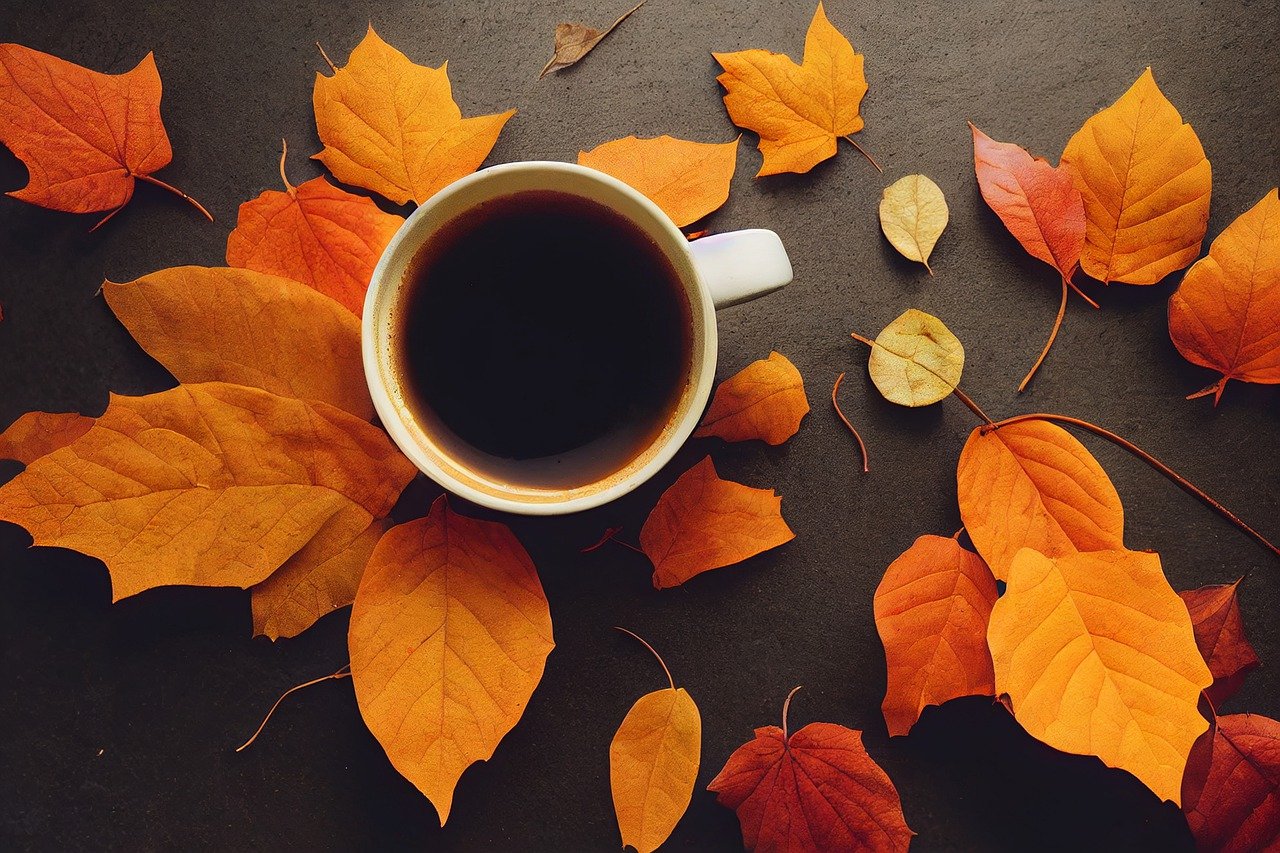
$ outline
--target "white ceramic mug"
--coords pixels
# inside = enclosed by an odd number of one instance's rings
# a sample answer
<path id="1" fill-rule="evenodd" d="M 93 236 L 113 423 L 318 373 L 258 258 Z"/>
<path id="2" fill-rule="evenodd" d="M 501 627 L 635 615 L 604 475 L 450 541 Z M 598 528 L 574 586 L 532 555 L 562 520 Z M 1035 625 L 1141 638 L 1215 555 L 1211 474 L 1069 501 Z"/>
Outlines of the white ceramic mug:
<path id="1" fill-rule="evenodd" d="M 710 236 L 690 242 L 655 203 L 619 180 L 595 170 L 569 163 L 532 161 L 498 165 L 464 177 L 438 192 L 410 215 L 387 246 L 373 274 L 363 310 L 362 340 L 364 368 L 375 407 L 385 428 L 402 451 L 421 471 L 448 491 L 486 507 L 526 515 L 566 514 L 595 507 L 624 495 L 656 473 L 672 457 L 697 426 L 714 384 L 717 344 L 715 309 L 745 301 L 783 287 L 793 278 L 790 262 L 776 233 L 765 230 L 747 230 Z M 478 472 L 454 458 L 420 424 L 409 407 L 394 368 L 392 322 L 412 260 L 443 226 L 483 202 L 527 190 L 548 190 L 580 196 L 615 210 L 650 237 L 676 270 L 690 306 L 692 359 L 680 396 L 660 434 L 623 467 L 599 481 L 558 489 L 536 488 L 497 480 L 491 475 Z"/>

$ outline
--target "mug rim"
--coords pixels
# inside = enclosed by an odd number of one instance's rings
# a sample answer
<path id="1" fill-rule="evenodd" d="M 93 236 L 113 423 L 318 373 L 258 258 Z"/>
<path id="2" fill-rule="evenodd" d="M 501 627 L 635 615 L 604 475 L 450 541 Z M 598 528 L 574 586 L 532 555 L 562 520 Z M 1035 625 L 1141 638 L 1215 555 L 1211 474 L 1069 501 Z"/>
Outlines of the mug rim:
<path id="1" fill-rule="evenodd" d="M 656 203 L 629 185 L 605 173 L 573 163 L 533 160 L 500 164 L 469 174 L 440 190 L 410 214 L 388 242 L 371 276 L 361 316 L 361 351 L 366 380 L 380 422 L 402 453 L 423 473 L 450 493 L 482 506 L 521 515 L 562 515 L 588 510 L 620 498 L 651 478 L 677 453 L 699 423 L 713 384 L 718 347 L 715 309 L 708 289 L 694 261 L 687 238 Z M 643 464 L 610 484 L 609 477 L 594 479 L 575 489 L 604 483 L 604 487 L 576 495 L 567 494 L 561 499 L 522 500 L 518 493 L 495 494 L 464 482 L 437 463 L 420 445 L 388 388 L 392 368 L 383 357 L 385 336 L 389 334 L 389 311 L 377 311 L 390 289 L 393 298 L 404 284 L 389 274 L 395 258 L 407 247 L 416 253 L 433 231 L 418 236 L 421 221 L 472 185 L 497 179 L 512 172 L 561 173 L 592 180 L 626 197 L 642 210 L 664 239 L 657 244 L 667 258 L 680 253 L 683 264 L 672 263 L 690 299 L 690 318 L 695 340 L 702 339 L 702 353 L 694 352 L 688 380 L 692 388 L 683 412 L 674 413 L 654 440 L 640 453 L 649 455 Z M 440 456 L 464 472 L 475 473 L 473 468 L 440 449 Z M 632 211 L 613 209 L 633 223 L 639 221 Z M 416 423 L 416 429 L 429 439 L 428 431 Z M 547 190 L 563 189 L 548 185 Z"/>

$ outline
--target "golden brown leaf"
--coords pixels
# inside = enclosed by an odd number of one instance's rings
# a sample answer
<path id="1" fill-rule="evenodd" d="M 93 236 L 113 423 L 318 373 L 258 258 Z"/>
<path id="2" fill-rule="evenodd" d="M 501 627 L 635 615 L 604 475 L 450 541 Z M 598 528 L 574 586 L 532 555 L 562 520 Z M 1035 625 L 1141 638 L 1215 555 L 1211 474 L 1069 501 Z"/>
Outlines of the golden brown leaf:
<path id="1" fill-rule="evenodd" d="M 908 309 L 883 329 L 874 341 L 868 341 L 855 334 L 854 338 L 871 345 L 868 367 L 872 380 L 885 399 L 896 404 L 911 407 L 930 405 L 948 397 L 960 383 L 964 362 L 964 350 L 960 341 L 938 318 L 916 309 Z"/>
<path id="2" fill-rule="evenodd" d="M 182 386 L 145 397 L 112 397 L 106 412 L 78 440 L 37 460 L 0 490 L 0 518 L 26 527 L 37 545 L 69 548 L 104 560 L 111 575 L 115 601 L 156 586 L 179 584 L 247 587 L 260 582 L 302 548 L 338 513 L 360 510 L 371 520 L 385 516 L 416 471 L 381 430 L 332 406 L 276 396 L 262 390 L 219 383 Z"/>
<path id="3" fill-rule="evenodd" d="M 29 465 L 36 460 L 75 441 L 93 426 L 95 419 L 75 413 L 49 413 L 36 411 L 22 415 L 0 434 L 0 459 L 12 459 Z"/>
<path id="4" fill-rule="evenodd" d="M 683 474 L 662 495 L 646 520 L 639 535 L 641 548 L 654 564 L 653 584 L 657 590 L 679 585 L 697 574 L 736 563 L 790 541 L 795 536 L 780 514 L 781 499 L 772 489 L 756 489 L 719 478 L 709 455 Z"/>
<path id="5" fill-rule="evenodd" d="M 602 31 L 580 23 L 561 23 L 557 25 L 555 33 L 554 54 L 539 74 L 540 79 L 549 73 L 572 66 L 581 60 L 628 17 L 643 5 L 645 0 L 641 1 L 624 13 L 606 29 Z"/>
<path id="6" fill-rule="evenodd" d="M 546 658 L 554 646 L 549 606 L 529 556 L 507 526 L 454 514 L 442 495 L 433 505 L 428 516 L 392 528 L 380 540 L 367 565 L 355 599 L 349 633 L 352 676 L 362 716 L 395 767 L 434 804 L 442 825 L 448 817 L 457 780 L 471 763 L 490 758 L 498 743 L 519 719 L 543 673 Z"/>
<path id="7" fill-rule="evenodd" d="M 731 180 L 735 169 L 738 140 L 726 143 L 701 143 L 664 136 L 644 140 L 631 135 L 578 153 L 578 163 L 618 178 L 646 196 L 660 207 L 681 228 L 720 208 L 728 198 Z"/>
<path id="8" fill-rule="evenodd" d="M 326 147 L 316 156 L 340 182 L 369 189 L 400 205 L 410 201 L 422 203 L 442 187 L 477 170 L 492 149 L 503 127 L 516 110 L 464 119 L 452 96 L 446 63 L 435 69 L 413 64 L 404 54 L 384 42 L 370 26 L 362 42 L 352 51 L 347 66 L 334 69 L 331 78 L 317 73 L 312 97 L 319 137 Z"/>
<path id="9" fill-rule="evenodd" d="M 945 198 L 938 185 L 925 175 L 916 174 L 905 176 L 884 189 L 879 207 L 879 216 L 882 230 L 888 240 L 905 258 L 922 263 L 931 276 L 933 273 L 928 261 L 932 251 L 948 223 L 949 213 Z"/>
<path id="10" fill-rule="evenodd" d="M 104 283 L 103 293 L 112 310 L 142 347 L 184 384 L 217 381 L 261 388 L 276 394 L 326 402 L 368 421 L 374 415 L 361 358 L 359 318 L 333 300 L 292 280 L 244 269 L 187 266 L 161 270 L 126 284 Z"/>
<path id="11" fill-rule="evenodd" d="M 771 352 L 767 359 L 756 361 L 720 384 L 694 437 L 719 437 L 727 441 L 762 440 L 771 445 L 780 445 L 795 435 L 809 407 L 801 375 L 789 359 L 776 352 Z"/>
<path id="12" fill-rule="evenodd" d="M 1150 285 L 1197 259 L 1208 220 L 1211 188 L 1211 167 L 1197 136 L 1159 89 L 1149 67 L 1116 103 L 1088 119 L 1066 145 L 1061 163 L 1071 170 L 1082 195 L 1087 227 L 1081 266 L 1086 273 L 1099 281 Z"/>

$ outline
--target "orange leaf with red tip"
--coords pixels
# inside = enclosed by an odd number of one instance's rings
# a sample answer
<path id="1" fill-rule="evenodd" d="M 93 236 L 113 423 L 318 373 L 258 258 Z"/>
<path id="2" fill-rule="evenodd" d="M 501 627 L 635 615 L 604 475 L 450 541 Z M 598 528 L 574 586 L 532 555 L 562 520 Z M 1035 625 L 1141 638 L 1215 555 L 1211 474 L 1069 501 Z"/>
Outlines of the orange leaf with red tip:
<path id="1" fill-rule="evenodd" d="M 776 352 L 771 352 L 767 359 L 756 361 L 720 384 L 698 430 L 694 433 L 695 437 L 719 437 L 730 442 L 759 439 L 771 445 L 779 445 L 794 436 L 809 408 L 801 375 L 790 360 Z"/>
<path id="2" fill-rule="evenodd" d="M 1191 750 L 1182 786 L 1182 807 L 1199 850 L 1217 853 L 1251 853 L 1255 851 L 1273 851 L 1280 847 L 1280 722 L 1257 714 L 1219 716 Z"/>
<path id="3" fill-rule="evenodd" d="M 1191 617 L 1197 645 L 1214 678 L 1214 683 L 1205 691 L 1211 702 L 1216 706 L 1236 692 L 1243 682 L 1244 676 L 1261 662 L 1245 636 L 1237 594 L 1240 579 L 1231 584 L 1207 586 L 1179 593 L 1185 604 Z"/>
<path id="4" fill-rule="evenodd" d="M 0 434 L 0 459 L 12 459 L 29 465 L 36 460 L 75 441 L 93 426 L 95 419 L 75 413 L 49 413 L 36 411 L 24 414 Z"/>

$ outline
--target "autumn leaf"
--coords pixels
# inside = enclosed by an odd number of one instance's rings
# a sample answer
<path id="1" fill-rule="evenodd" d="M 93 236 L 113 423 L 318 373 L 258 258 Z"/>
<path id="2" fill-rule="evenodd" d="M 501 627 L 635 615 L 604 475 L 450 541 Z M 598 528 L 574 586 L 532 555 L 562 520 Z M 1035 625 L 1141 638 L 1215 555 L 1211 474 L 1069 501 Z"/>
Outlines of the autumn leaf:
<path id="1" fill-rule="evenodd" d="M 1086 222 L 1086 241 L 1080 261 L 1084 272 L 1100 281 L 1150 285 L 1197 259 L 1208 220 L 1211 186 L 1211 168 L 1196 133 L 1160 91 L 1149 67 L 1116 103 L 1088 119 L 1067 144 L 1060 162 L 1071 171 L 1082 195 Z"/>
<path id="2" fill-rule="evenodd" d="M 768 358 L 754 362 L 719 385 L 710 405 L 694 437 L 719 437 L 727 441 L 762 440 L 771 445 L 780 445 L 796 434 L 802 420 L 809 410 L 802 377 L 790 360 L 776 352 L 771 352 Z"/>
<path id="3" fill-rule="evenodd" d="M 755 738 L 734 751 L 719 774 L 708 786 L 721 805 L 736 810 L 746 849 L 762 853 L 832 853 L 836 851 L 906 851 L 914 834 L 905 823 L 898 794 L 891 780 L 866 752 L 859 731 L 829 723 L 810 723 L 793 734 L 788 734 L 787 713 L 793 690 L 783 708 L 782 727 L 768 726 L 755 729 Z"/>
<path id="4" fill-rule="evenodd" d="M 606 29 L 602 31 L 580 23 L 559 23 L 555 29 L 554 54 L 539 74 L 540 79 L 548 74 L 574 65 L 582 59 L 627 18 L 644 4 L 645 0 L 641 1 L 624 13 Z"/>
<path id="5" fill-rule="evenodd" d="M 142 348 L 183 383 L 219 381 L 262 388 L 273 393 L 329 403 L 368 421 L 374 414 L 365 378 L 360 347 L 360 322 L 349 310 L 314 290 L 284 278 L 243 269 L 187 266 L 161 270 L 126 284 L 104 283 L 103 294 L 109 306 Z"/>
<path id="6" fill-rule="evenodd" d="M 0 518 L 26 527 L 37 545 L 69 548 L 105 561 L 111 577 L 114 601 L 156 586 L 180 584 L 247 587 L 260 582 L 306 545 L 336 514 L 360 512 L 365 524 L 385 516 L 416 471 L 378 428 L 327 404 L 280 397 L 258 389 L 220 383 L 186 385 L 143 397 L 112 396 L 106 412 L 80 438 L 40 459 L 0 489 Z"/>
<path id="7" fill-rule="evenodd" d="M 365 292 L 381 253 L 404 219 L 381 211 L 370 199 L 345 192 L 319 176 L 297 187 L 290 184 L 284 170 L 287 146 L 280 159 L 280 173 L 286 191 L 267 191 L 240 206 L 237 225 L 227 239 L 226 264 L 299 281 L 342 304 L 359 317 L 362 313 Z"/>
<path id="8" fill-rule="evenodd" d="M 1182 808 L 1199 850 L 1216 853 L 1246 853 L 1275 850 L 1280 843 L 1280 723 L 1257 713 L 1219 716 L 1192 749 L 1182 786 Z"/>
<path id="9" fill-rule="evenodd" d="M 137 180 L 153 183 L 187 200 L 212 221 L 210 214 L 186 194 L 152 175 L 172 161 L 172 150 L 160 116 L 161 82 L 152 53 L 148 53 L 133 70 L 115 76 L 96 72 L 44 53 L 14 44 L 0 44 L 0 141 L 22 160 L 30 173 L 27 186 L 7 194 L 38 206 L 74 213 L 117 211 L 131 200 Z"/>
<path id="10" fill-rule="evenodd" d="M 469 764 L 490 758 L 499 742 L 519 719 L 541 677 L 547 656 L 554 646 L 548 603 L 529 555 L 505 525 L 454 514 L 443 495 L 434 502 L 428 516 L 392 528 L 380 539 L 365 569 L 355 598 L 349 632 L 352 677 L 361 714 L 394 766 L 434 804 L 442 826 L 448 819 L 456 783 Z"/>
<path id="11" fill-rule="evenodd" d="M 0 434 L 0 459 L 12 459 L 29 466 L 36 460 L 75 441 L 92 427 L 96 419 L 73 413 L 49 413 L 36 411 L 22 415 Z"/>
<path id="12" fill-rule="evenodd" d="M 325 147 L 316 156 L 340 182 L 373 190 L 398 205 L 413 201 L 419 204 L 450 183 L 475 171 L 485 160 L 513 111 L 464 119 L 452 95 L 446 63 L 434 69 L 414 64 L 404 54 L 384 42 L 370 26 L 362 42 L 353 50 L 345 68 L 332 67 L 332 77 L 317 73 L 312 96 L 318 134 Z"/>
<path id="13" fill-rule="evenodd" d="M 654 564 L 653 584 L 656 590 L 678 586 L 697 574 L 736 563 L 790 541 L 795 536 L 780 514 L 781 497 L 770 489 L 757 489 L 719 478 L 709 455 L 684 473 L 663 493 L 641 529 L 639 546 Z"/>
<path id="14" fill-rule="evenodd" d="M 890 564 L 874 595 L 874 616 L 885 649 L 888 683 L 882 708 L 890 736 L 907 734 L 926 707 L 968 695 L 994 696 L 994 686 L 991 656 L 986 643 L 987 622 L 998 594 L 994 576 L 979 556 L 961 547 L 956 539 L 927 535 L 917 538 L 910 548 Z"/>
<path id="15" fill-rule="evenodd" d="M 1032 736 L 1063 752 L 1097 756 L 1107 765 L 1130 772 L 1161 798 L 1179 802 L 1182 774 L 1192 745 L 1208 724 L 1197 710 L 1198 694 L 1214 680 L 1197 650 L 1188 611 L 1166 580 L 1156 553 L 1104 550 L 1050 557 L 1024 547 L 1011 562 L 1005 593 L 994 603 L 987 635 L 993 659 L 997 694 L 1006 696 L 1015 718 Z"/>
<path id="16" fill-rule="evenodd" d="M 917 174 L 903 177 L 884 189 L 879 207 L 879 214 L 882 230 L 889 242 L 907 259 L 922 263 L 932 277 L 933 272 L 928 262 L 931 253 L 948 222 L 948 207 L 944 196 L 938 185 L 926 176 Z"/>
<path id="17" fill-rule="evenodd" d="M 1231 584 L 1207 586 L 1179 593 L 1187 608 L 1192 621 L 1197 645 L 1214 678 L 1214 683 L 1205 691 L 1211 702 L 1216 706 L 1236 692 L 1249 671 L 1261 663 L 1245 635 L 1237 595 L 1240 579 Z"/>
<path id="18" fill-rule="evenodd" d="M 701 143 L 664 136 L 644 140 L 633 136 L 602 144 L 589 151 L 579 151 L 578 163 L 618 178 L 643 194 L 655 203 L 681 228 L 719 209 L 728 198 L 731 179 L 735 169 L 738 139 L 725 143 Z"/>
<path id="19" fill-rule="evenodd" d="M 1179 351 L 1189 362 L 1221 372 L 1223 376 L 1214 384 L 1188 399 L 1213 393 L 1216 406 L 1229 379 L 1266 384 L 1280 383 L 1280 196 L 1274 188 L 1252 208 L 1239 216 L 1213 241 L 1208 256 L 1194 263 L 1169 301 L 1169 335 Z"/>
<path id="20" fill-rule="evenodd" d="M 1109 477 L 1089 451 L 1064 429 L 1042 420 L 1027 420 L 995 428 L 975 427 L 960 455 L 957 472 L 958 494 L 961 518 L 974 545 L 998 579 L 1007 580 L 1010 565 L 1021 548 L 1031 548 L 1050 558 L 1078 552 L 1123 549 L 1123 507 Z"/>
<path id="21" fill-rule="evenodd" d="M 903 406 L 915 407 L 933 404 L 951 395 L 960 382 L 964 360 L 964 351 L 961 342 L 938 318 L 916 309 L 908 309 L 883 329 L 873 342 L 853 332 L 851 336 L 870 347 L 868 370 L 874 384 L 887 401 Z"/>
<path id="22" fill-rule="evenodd" d="M 864 56 L 855 52 L 849 42 L 829 21 L 820 2 L 806 35 L 803 64 L 797 65 L 785 55 L 757 49 L 728 53 L 712 53 L 724 71 L 716 79 L 726 90 L 725 105 L 734 124 L 758 134 L 763 163 L 756 177 L 787 172 L 804 173 L 837 153 L 837 140 L 862 130 L 864 123 L 858 108 L 868 88 L 863 71 Z"/>
<path id="23" fill-rule="evenodd" d="M 701 718 L 696 704 L 685 688 L 677 688 L 665 663 L 646 641 L 627 631 L 646 646 L 657 658 L 668 678 L 669 687 L 648 693 L 636 701 L 625 717 L 610 745 L 610 773 L 613 801 L 624 848 L 633 847 L 640 853 L 651 853 L 665 842 L 688 807 L 699 770 L 701 743 Z"/>

